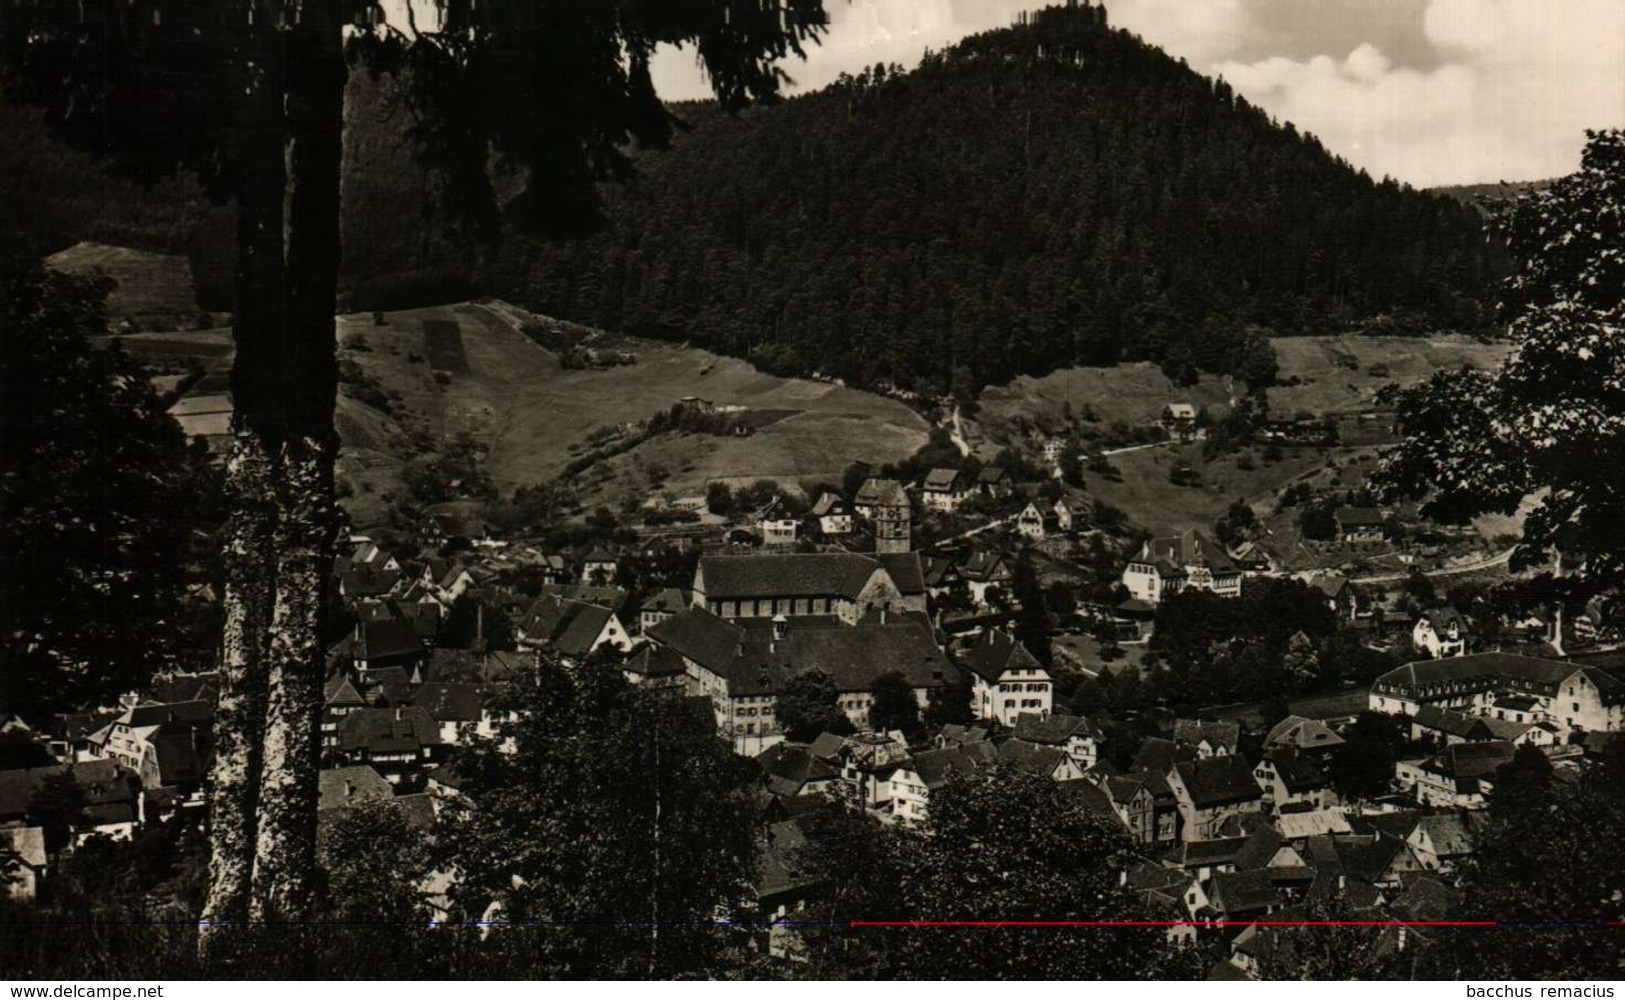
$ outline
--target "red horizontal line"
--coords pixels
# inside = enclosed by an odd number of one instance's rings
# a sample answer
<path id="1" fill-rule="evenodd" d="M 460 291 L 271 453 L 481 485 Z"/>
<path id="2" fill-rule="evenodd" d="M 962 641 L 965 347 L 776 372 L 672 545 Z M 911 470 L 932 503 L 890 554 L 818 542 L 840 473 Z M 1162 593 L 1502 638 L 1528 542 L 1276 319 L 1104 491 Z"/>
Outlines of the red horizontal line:
<path id="1" fill-rule="evenodd" d="M 1341 927 L 1386 928 L 1410 927 L 1419 928 L 1491 928 L 1499 926 L 1497 921 L 1292 920 L 1273 921 L 1261 920 L 1169 921 L 1055 920 L 1023 920 L 867 921 L 850 921 L 851 928 L 994 928 L 1217 928 L 1254 926 L 1265 927 Z"/>

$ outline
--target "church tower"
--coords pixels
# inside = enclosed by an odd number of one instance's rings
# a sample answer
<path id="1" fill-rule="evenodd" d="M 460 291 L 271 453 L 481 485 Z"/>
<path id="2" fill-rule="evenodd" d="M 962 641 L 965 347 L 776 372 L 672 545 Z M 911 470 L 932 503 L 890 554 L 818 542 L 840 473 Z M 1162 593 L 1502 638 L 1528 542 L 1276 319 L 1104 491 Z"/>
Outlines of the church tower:
<path id="1" fill-rule="evenodd" d="M 909 499 L 900 484 L 890 481 L 888 493 L 875 504 L 872 518 L 875 532 L 875 551 L 879 554 L 897 554 L 911 551 L 912 514 Z"/>

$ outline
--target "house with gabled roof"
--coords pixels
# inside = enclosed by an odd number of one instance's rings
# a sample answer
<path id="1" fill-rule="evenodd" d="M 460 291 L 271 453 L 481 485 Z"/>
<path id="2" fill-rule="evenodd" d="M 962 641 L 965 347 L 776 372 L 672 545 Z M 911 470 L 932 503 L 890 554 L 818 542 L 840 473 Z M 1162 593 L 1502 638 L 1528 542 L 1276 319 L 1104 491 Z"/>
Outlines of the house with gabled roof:
<path id="1" fill-rule="evenodd" d="M 330 655 L 338 663 L 366 673 L 397 666 L 410 674 L 420 671 L 430 660 L 429 650 L 411 621 L 398 618 L 386 618 L 369 621 L 358 621 L 350 636 L 336 644 Z"/>
<path id="2" fill-rule="evenodd" d="M 599 546 L 590 551 L 583 560 L 581 580 L 591 585 L 607 587 L 615 584 L 618 567 L 618 560 L 615 554 Z"/>
<path id="3" fill-rule="evenodd" d="M 972 674 L 972 710 L 977 718 L 994 720 L 1007 727 L 1014 727 L 1019 716 L 1025 713 L 1048 716 L 1053 708 L 1053 682 L 1049 671 L 1012 635 L 1001 629 L 990 629 L 958 652 L 959 661 Z"/>
<path id="4" fill-rule="evenodd" d="M 836 537 L 851 534 L 854 529 L 854 512 L 851 503 L 833 493 L 825 492 L 815 501 L 808 516 L 816 520 L 820 533 L 827 537 Z"/>
<path id="5" fill-rule="evenodd" d="M 48 862 L 43 828 L 39 826 L 0 827 L 0 884 L 11 899 L 26 902 L 36 898 L 39 880 L 46 874 Z"/>
<path id="6" fill-rule="evenodd" d="M 442 746 L 439 725 L 425 709 L 415 706 L 399 706 L 391 708 L 366 708 L 346 716 L 339 727 L 339 741 L 334 753 L 335 759 L 349 765 L 370 765 L 393 784 L 402 781 L 405 776 L 419 771 L 432 762 Z"/>
<path id="7" fill-rule="evenodd" d="M 1086 774 L 1085 779 L 1094 782 L 1107 796 L 1115 813 L 1124 826 L 1133 842 L 1140 845 L 1173 844 L 1179 840 L 1179 815 L 1175 798 L 1163 774 L 1150 771 L 1132 771 L 1123 775 L 1106 773 L 1104 768 L 1097 767 Z"/>
<path id="8" fill-rule="evenodd" d="M 1512 744 L 1502 741 L 1451 744 L 1439 754 L 1420 760 L 1398 762 L 1395 767 L 1396 780 L 1402 791 L 1410 792 L 1421 806 L 1478 810 L 1485 807 L 1500 768 L 1512 760 L 1515 750 Z"/>
<path id="9" fill-rule="evenodd" d="M 1324 597 L 1330 609 L 1342 619 L 1351 622 L 1357 619 L 1359 604 L 1359 593 L 1356 587 L 1347 577 L 1337 574 L 1319 574 L 1309 581 L 1309 585 L 1320 592 Z"/>
<path id="10" fill-rule="evenodd" d="M 1373 886 L 1380 890 L 1398 888 L 1405 877 L 1423 871 L 1423 867 L 1405 841 L 1384 831 L 1378 831 L 1368 835 L 1364 834 L 1335 835 L 1328 838 L 1336 854 L 1336 863 L 1330 867 L 1349 880 Z"/>
<path id="11" fill-rule="evenodd" d="M 212 725 L 215 708 L 209 701 L 192 701 L 172 704 L 145 703 L 129 708 L 111 723 L 100 754 L 115 759 L 124 767 L 138 774 L 142 773 L 142 762 L 152 755 L 152 740 L 162 727 L 173 724 L 197 724 L 207 728 Z"/>
<path id="12" fill-rule="evenodd" d="M 342 670 L 331 675 L 324 684 L 324 706 L 320 726 L 323 751 L 336 747 L 338 743 L 338 728 L 344 717 L 355 711 L 368 706 L 368 702 L 354 682 L 348 670 Z"/>
<path id="13" fill-rule="evenodd" d="M 835 764 L 822 758 L 807 744 L 780 742 L 764 750 L 753 759 L 762 770 L 764 782 L 768 792 L 776 796 L 789 797 L 819 794 L 835 794 L 842 780 L 841 770 Z"/>
<path id="14" fill-rule="evenodd" d="M 320 770 L 318 783 L 319 791 L 318 812 L 347 808 L 365 802 L 388 801 L 394 797 L 394 790 L 390 783 L 372 767 L 367 765 L 355 765 Z"/>
<path id="15" fill-rule="evenodd" d="M 78 763 L 22 769 L 0 770 L 0 828 L 30 825 L 31 810 L 37 792 L 47 782 L 66 776 L 79 787 L 83 807 L 72 821 L 73 842 L 77 844 L 92 836 L 101 835 L 117 840 L 129 840 L 142 819 L 144 797 L 139 774 L 111 758 Z"/>
<path id="16" fill-rule="evenodd" d="M 1174 741 L 1195 748 L 1199 758 L 1219 756 L 1235 753 L 1239 744 L 1240 728 L 1239 723 L 1211 720 L 1177 719 L 1174 725 L 1173 735 Z"/>
<path id="17" fill-rule="evenodd" d="M 1417 740 L 1432 737 L 1447 745 L 1466 742 L 1482 742 L 1497 739 L 1497 735 L 1490 727 L 1488 719 L 1432 705 L 1420 707 L 1416 715 L 1410 717 L 1410 739 Z"/>
<path id="18" fill-rule="evenodd" d="M 969 775 L 992 765 L 997 758 L 997 751 L 990 741 L 980 741 L 920 752 L 898 758 L 886 772 L 881 784 L 883 799 L 870 806 L 883 820 L 917 826 L 929 820 L 929 803 L 932 793 L 941 789 L 956 775 Z"/>
<path id="19" fill-rule="evenodd" d="M 997 756 L 999 760 L 1014 767 L 1041 775 L 1057 782 L 1077 781 L 1083 777 L 1084 771 L 1067 753 L 1058 747 L 1038 745 L 1010 738 L 997 746 Z"/>
<path id="20" fill-rule="evenodd" d="M 987 593 L 991 589 L 1007 590 L 1013 578 L 1013 573 L 1000 553 L 989 550 L 978 550 L 970 554 L 959 566 L 958 575 L 965 583 L 973 602 L 979 607 L 986 607 L 989 603 Z"/>
<path id="21" fill-rule="evenodd" d="M 597 649 L 608 646 L 624 652 L 631 649 L 633 642 L 615 611 L 598 604 L 545 594 L 538 599 L 515 625 L 515 644 L 523 652 L 552 652 L 569 659 L 580 661 Z"/>
<path id="22" fill-rule="evenodd" d="M 686 689 L 687 671 L 682 656 L 669 647 L 655 643 L 646 642 L 638 645 L 621 665 L 623 675 L 631 685 L 652 689 L 668 690 L 680 693 Z"/>
<path id="23" fill-rule="evenodd" d="M 690 693 L 711 699 L 720 735 L 734 743 L 736 751 L 751 756 L 784 739 L 777 718 L 777 693 L 797 674 L 816 671 L 830 676 L 837 690 L 838 704 L 855 728 L 866 728 L 877 682 L 888 673 L 900 673 L 922 709 L 952 685 L 959 674 L 937 644 L 929 623 L 912 614 L 848 626 L 784 619 L 743 623 L 729 622 L 698 606 L 654 626 L 647 635 L 651 642 L 672 650 L 684 660 Z"/>
<path id="24" fill-rule="evenodd" d="M 1287 806 L 1299 806 L 1311 809 L 1321 809 L 1338 802 L 1327 770 L 1316 757 L 1290 748 L 1282 748 L 1265 753 L 1254 768 L 1253 774 L 1270 807 L 1277 810 Z"/>
<path id="25" fill-rule="evenodd" d="M 871 555 L 837 552 L 751 555 L 703 555 L 694 573 L 693 603 L 724 619 L 827 616 L 849 625 L 856 623 L 873 610 L 896 614 L 927 611 L 927 596 L 919 557 L 915 552 Z"/>
<path id="26" fill-rule="evenodd" d="M 1381 508 L 1344 506 L 1334 509 L 1333 518 L 1338 540 L 1344 544 L 1353 545 L 1381 543 L 1385 538 L 1387 531 L 1387 516 Z"/>
<path id="27" fill-rule="evenodd" d="M 1058 521 L 1052 509 L 1035 501 L 1028 503 L 1018 515 L 1016 521 L 1016 530 L 1018 534 L 1033 541 L 1042 541 L 1049 535 L 1059 530 Z"/>
<path id="28" fill-rule="evenodd" d="M 422 684 L 412 693 L 410 705 L 426 710 L 439 726 L 439 742 L 445 746 L 455 746 L 465 741 L 465 734 L 469 733 L 487 738 L 495 737 L 502 718 L 486 709 L 487 691 L 479 684 L 468 682 L 450 682 L 430 681 Z"/>
<path id="29" fill-rule="evenodd" d="M 1226 597 L 1240 597 L 1243 574 L 1223 548 L 1201 531 L 1190 530 L 1176 535 L 1147 540 L 1124 570 L 1122 581 L 1132 598 L 1156 605 L 1165 598 L 1188 589 L 1207 591 Z"/>
<path id="30" fill-rule="evenodd" d="M 1466 620 L 1458 611 L 1448 606 L 1440 606 L 1426 611 L 1419 615 L 1414 627 L 1412 637 L 1413 645 L 1435 659 L 1466 655 L 1468 639 L 1468 626 Z"/>
<path id="31" fill-rule="evenodd" d="M 1129 771 L 1152 771 L 1164 774 L 1179 763 L 1198 759 L 1200 754 L 1196 747 L 1157 737 L 1148 737 L 1143 739 L 1129 767 Z"/>
<path id="32" fill-rule="evenodd" d="M 1455 871 L 1459 864 L 1472 855 L 1474 842 L 1471 831 L 1462 814 L 1457 812 L 1419 814 L 1404 840 L 1424 869 L 1448 874 Z"/>
<path id="33" fill-rule="evenodd" d="M 1158 422 L 1171 441 L 1182 442 L 1201 440 L 1206 437 L 1206 430 L 1199 425 L 1197 407 L 1190 403 L 1169 403 L 1164 408 Z"/>
<path id="34" fill-rule="evenodd" d="M 810 843 L 805 830 L 797 820 L 792 818 L 764 824 L 756 833 L 755 896 L 757 914 L 770 922 L 768 937 L 768 955 L 773 958 L 792 961 L 805 961 L 805 943 L 800 922 L 793 918 L 804 908 L 808 898 L 817 892 L 826 877 L 809 852 Z"/>
<path id="35" fill-rule="evenodd" d="M 668 587 L 658 591 L 641 604 L 638 610 L 638 624 L 640 632 L 645 631 L 653 625 L 682 611 L 693 605 L 693 595 L 685 589 Z"/>
<path id="36" fill-rule="evenodd" d="M 1559 724 L 1562 728 L 1612 732 L 1625 728 L 1625 682 L 1598 667 L 1505 653 L 1479 653 L 1442 659 L 1414 661 L 1382 675 L 1372 684 L 1368 697 L 1371 711 L 1414 716 L 1427 705 L 1478 715 L 1492 715 L 1497 701 L 1512 695 L 1531 699 L 1525 710 L 1530 718 Z"/>
<path id="37" fill-rule="evenodd" d="M 1324 753 L 1344 745 L 1345 741 L 1324 721 L 1296 715 L 1289 715 L 1274 725 L 1267 733 L 1263 742 L 1263 750 L 1291 749 L 1301 752 Z"/>
<path id="38" fill-rule="evenodd" d="M 407 582 L 399 568 L 390 569 L 360 565 L 352 565 L 338 576 L 338 592 L 346 606 L 352 606 L 362 601 L 379 600 L 394 594 Z"/>
<path id="39" fill-rule="evenodd" d="M 1167 772 L 1168 784 L 1174 795 L 1181 818 L 1181 837 L 1187 841 L 1214 839 L 1225 821 L 1241 813 L 1257 813 L 1261 807 L 1262 793 L 1246 760 L 1238 754 L 1180 762 Z"/>
<path id="40" fill-rule="evenodd" d="M 1012 739 L 1036 746 L 1052 747 L 1064 751 L 1084 772 L 1093 767 L 1099 759 L 1100 749 L 1105 741 L 1104 733 L 1096 723 L 1084 717 L 1067 715 L 1046 715 L 1041 713 L 1025 712 L 1016 716 Z"/>
<path id="41" fill-rule="evenodd" d="M 1093 522 L 1094 510 L 1089 500 L 1081 494 L 1069 493 L 1057 499 L 1052 506 L 1055 526 L 1059 533 L 1070 535 L 1083 531 Z"/>
<path id="42" fill-rule="evenodd" d="M 934 468 L 926 475 L 922 488 L 922 498 L 924 506 L 928 509 L 948 513 L 955 511 L 970 493 L 970 484 L 967 476 L 958 469 L 944 468 Z"/>
<path id="43" fill-rule="evenodd" d="M 1013 479 L 1005 469 L 995 466 L 986 466 L 979 472 L 977 479 L 977 488 L 983 495 L 995 499 L 1002 499 L 1010 496 L 1014 489 Z"/>

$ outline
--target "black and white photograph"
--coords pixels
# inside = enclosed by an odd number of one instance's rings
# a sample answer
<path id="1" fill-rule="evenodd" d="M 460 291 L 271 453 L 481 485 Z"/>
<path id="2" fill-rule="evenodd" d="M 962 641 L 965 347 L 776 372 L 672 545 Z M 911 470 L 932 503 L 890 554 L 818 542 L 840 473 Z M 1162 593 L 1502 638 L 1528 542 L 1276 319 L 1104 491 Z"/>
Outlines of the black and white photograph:
<path id="1" fill-rule="evenodd" d="M 890 983 L 1139 981 L 1158 1000 L 1206 981 L 1227 1000 L 1283 980 L 1412 982 L 1402 997 L 1610 998 L 1625 975 L 1625 3 L 1620 0 L 0 0 L 0 980 L 14 997 L 268 1000 L 296 981 L 388 981 L 354 996 L 443 1000 L 448 987 L 533 996 L 531 981 L 772 982 Z"/>

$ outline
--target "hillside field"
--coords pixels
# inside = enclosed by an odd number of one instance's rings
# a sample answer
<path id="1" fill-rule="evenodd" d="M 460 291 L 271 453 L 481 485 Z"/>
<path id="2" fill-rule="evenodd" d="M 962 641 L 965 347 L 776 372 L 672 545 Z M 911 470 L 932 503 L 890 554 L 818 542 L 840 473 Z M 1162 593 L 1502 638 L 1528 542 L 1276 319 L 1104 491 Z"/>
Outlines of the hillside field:
<path id="1" fill-rule="evenodd" d="M 1091 474 L 1085 477 L 1090 494 L 1125 511 L 1138 526 L 1159 533 L 1195 528 L 1209 530 L 1234 499 L 1245 499 L 1262 513 L 1266 502 L 1299 478 L 1329 489 L 1358 487 L 1374 465 L 1374 449 L 1368 446 L 1330 448 L 1286 447 L 1281 462 L 1263 463 L 1256 448 L 1247 450 L 1254 468 L 1241 468 L 1235 453 L 1204 461 L 1201 444 L 1149 448 L 1111 457 L 1122 481 Z M 1273 340 L 1284 385 L 1269 390 L 1270 409 L 1274 415 L 1348 416 L 1344 440 L 1349 438 L 1353 415 L 1376 408 L 1376 393 L 1389 384 L 1414 385 L 1433 371 L 1464 366 L 1485 370 L 1496 368 L 1509 351 L 1506 345 L 1453 336 L 1429 339 L 1328 336 Z M 1188 402 L 1220 413 L 1230 405 L 1232 386 L 1227 379 L 1208 376 L 1193 387 L 1175 386 L 1155 365 L 1140 363 L 1108 368 L 1073 368 L 988 389 L 981 398 L 978 419 L 968 424 L 968 437 L 980 454 L 993 454 L 1020 419 L 1051 433 L 1064 426 L 1068 407 L 1075 418 L 1092 409 L 1101 430 L 1117 422 L 1136 427 L 1155 423 L 1167 403 Z M 1168 481 L 1171 470 L 1185 464 L 1202 474 L 1202 486 L 1179 486 Z"/>
<path id="2" fill-rule="evenodd" d="M 340 351 L 388 400 L 387 411 L 358 398 L 354 386 L 342 386 L 336 423 L 343 445 L 338 473 L 354 492 L 345 502 L 357 524 L 366 525 L 383 515 L 386 496 L 400 494 L 402 466 L 413 456 L 467 431 L 488 451 L 484 465 L 501 492 L 554 478 L 585 449 L 587 437 L 647 418 L 691 394 L 718 404 L 775 410 L 750 437 L 663 434 L 590 470 L 579 478 L 585 502 L 616 504 L 630 494 L 643 498 L 649 494 L 652 469 L 662 472 L 660 491 L 680 496 L 703 493 L 709 479 L 836 480 L 853 461 L 894 462 L 914 453 L 927 439 L 927 423 L 902 403 L 825 383 L 764 375 L 746 362 L 675 344 L 599 335 L 591 346 L 634 354 L 637 363 L 606 369 L 565 369 L 556 355 L 519 332 L 524 313 L 501 304 L 461 304 L 391 313 L 377 326 L 370 314 L 341 316 L 337 325 Z M 163 363 L 194 355 L 212 369 L 230 365 L 230 337 L 223 333 L 155 334 L 124 338 L 125 348 Z"/>
<path id="3" fill-rule="evenodd" d="M 1267 391 L 1272 413 L 1283 417 L 1305 412 L 1317 416 L 1358 413 L 1376 406 L 1376 394 L 1389 383 L 1411 386 L 1435 371 L 1465 366 L 1486 370 L 1495 368 L 1506 356 L 1510 347 L 1459 336 L 1444 336 L 1429 339 L 1346 335 L 1273 339 L 1282 384 Z M 1079 414 L 1086 403 L 1105 426 L 1118 421 L 1135 426 L 1155 422 L 1168 402 L 1190 402 L 1200 407 L 1223 408 L 1240 387 L 1221 377 L 1203 376 L 1195 387 L 1180 387 L 1171 382 L 1156 365 L 1141 362 L 1106 368 L 1067 368 L 1039 378 L 1023 376 L 1006 385 L 988 388 L 980 399 L 981 424 L 994 425 L 1018 416 L 1042 423 L 1060 423 L 1067 403 Z"/>

